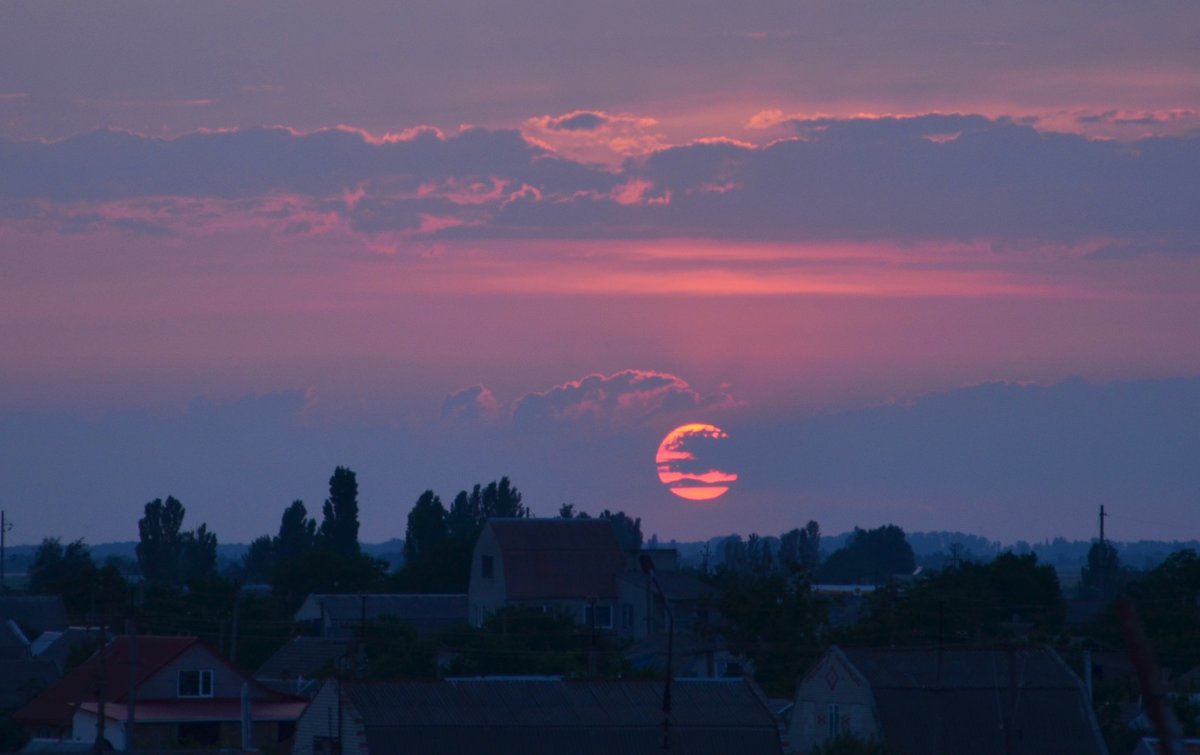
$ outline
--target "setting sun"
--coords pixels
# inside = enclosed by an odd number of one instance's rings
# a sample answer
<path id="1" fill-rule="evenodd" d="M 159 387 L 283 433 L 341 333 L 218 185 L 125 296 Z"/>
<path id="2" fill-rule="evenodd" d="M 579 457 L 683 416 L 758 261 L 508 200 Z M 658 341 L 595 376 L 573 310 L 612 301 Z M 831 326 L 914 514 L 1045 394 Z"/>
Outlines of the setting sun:
<path id="1" fill-rule="evenodd" d="M 738 480 L 738 474 L 719 470 L 715 462 L 719 455 L 719 448 L 714 448 L 712 444 L 728 439 L 728 434 L 714 425 L 699 423 L 690 423 L 673 429 L 661 442 L 656 454 L 656 460 L 659 479 L 672 493 L 687 500 L 700 501 L 715 500 L 729 491 L 729 484 Z"/>

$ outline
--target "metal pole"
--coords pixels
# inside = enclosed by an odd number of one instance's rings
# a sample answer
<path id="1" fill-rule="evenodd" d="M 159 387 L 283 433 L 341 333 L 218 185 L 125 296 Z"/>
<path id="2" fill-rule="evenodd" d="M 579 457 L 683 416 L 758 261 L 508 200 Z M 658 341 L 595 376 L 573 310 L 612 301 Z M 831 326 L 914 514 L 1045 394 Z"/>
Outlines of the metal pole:
<path id="1" fill-rule="evenodd" d="M 662 748 L 665 752 L 670 750 L 671 698 L 671 688 L 673 672 L 673 615 L 668 601 L 657 579 L 652 559 L 644 553 L 638 560 L 643 571 L 648 574 L 657 593 L 662 601 L 668 620 L 667 669 L 664 688 L 662 708 L 664 717 L 663 722 L 663 743 Z"/>
<path id="2" fill-rule="evenodd" d="M 6 512 L 0 509 L 0 594 L 7 593 L 6 580 L 5 533 L 13 528 L 13 524 L 6 520 Z"/>

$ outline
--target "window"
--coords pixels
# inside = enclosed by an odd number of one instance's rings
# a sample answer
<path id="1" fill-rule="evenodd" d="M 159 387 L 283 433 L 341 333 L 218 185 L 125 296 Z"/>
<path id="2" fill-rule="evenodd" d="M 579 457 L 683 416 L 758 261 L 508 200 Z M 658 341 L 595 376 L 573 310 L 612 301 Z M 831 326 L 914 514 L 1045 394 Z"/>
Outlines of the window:
<path id="1" fill-rule="evenodd" d="M 622 603 L 622 626 L 624 630 L 632 631 L 633 627 L 633 606 L 629 603 Z"/>
<path id="2" fill-rule="evenodd" d="M 178 697 L 213 697 L 213 672 L 209 670 L 181 670 L 178 677 Z"/>
<path id="3" fill-rule="evenodd" d="M 590 604 L 585 606 L 584 615 L 584 624 L 589 627 L 611 629 L 613 625 L 612 607 L 609 605 L 602 605 Z M 593 613 L 594 615 L 594 624 L 593 621 Z"/>
<path id="4" fill-rule="evenodd" d="M 481 574 L 483 578 L 493 578 L 494 566 L 493 556 L 485 555 L 481 557 Z"/>
<path id="5" fill-rule="evenodd" d="M 839 713 L 839 708 L 838 704 L 829 704 L 828 709 L 828 737 L 832 739 L 839 738 L 841 731 Z"/>

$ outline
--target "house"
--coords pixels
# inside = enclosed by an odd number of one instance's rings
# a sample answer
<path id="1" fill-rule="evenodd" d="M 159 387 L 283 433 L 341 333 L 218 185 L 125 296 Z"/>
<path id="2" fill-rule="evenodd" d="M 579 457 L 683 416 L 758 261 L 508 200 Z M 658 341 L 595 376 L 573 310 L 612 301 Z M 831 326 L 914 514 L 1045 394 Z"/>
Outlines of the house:
<path id="1" fill-rule="evenodd" d="M 295 621 L 311 626 L 319 636 L 334 639 L 347 639 L 355 637 L 363 623 L 378 623 L 389 618 L 409 624 L 421 634 L 431 634 L 446 628 L 467 623 L 467 594 L 414 594 L 392 593 L 360 594 L 313 594 L 308 596 L 295 615 Z"/>
<path id="2" fill-rule="evenodd" d="M 795 752 L 806 753 L 845 734 L 883 743 L 888 753 L 971 753 L 977 755 L 1012 753 L 1103 753 L 1107 752 L 1082 683 L 1052 649 L 1032 647 L 985 649 L 849 649 L 831 648 L 799 683 L 787 739 Z"/>
<path id="3" fill-rule="evenodd" d="M 547 611 L 567 611 L 582 624 L 604 630 L 614 629 L 618 599 L 617 578 L 625 569 L 626 560 L 611 525 L 604 519 L 578 519 L 494 518 L 488 520 L 474 548 L 468 595 L 468 619 L 473 626 L 481 626 L 487 617 L 504 606 L 525 606 Z"/>
<path id="4" fill-rule="evenodd" d="M 269 690 L 232 666 L 209 645 L 194 637 L 118 636 L 98 652 L 15 713 L 13 717 L 33 738 L 84 741 L 102 739 L 116 749 L 123 749 L 129 736 L 138 749 L 163 749 L 237 746 L 242 740 L 243 690 L 249 706 L 253 745 L 273 747 L 290 737 L 306 701 Z"/>
<path id="5" fill-rule="evenodd" d="M 664 751 L 663 682 L 656 680 L 570 680 L 522 677 L 343 685 L 328 680 L 298 722 L 293 748 L 295 755 L 341 752 L 345 755 L 393 755 L 486 752 L 498 755 L 603 754 L 650 755 Z M 751 682 L 740 680 L 677 680 L 672 686 L 672 713 L 665 743 L 671 751 L 692 755 L 781 754 L 779 727 L 760 691 Z"/>

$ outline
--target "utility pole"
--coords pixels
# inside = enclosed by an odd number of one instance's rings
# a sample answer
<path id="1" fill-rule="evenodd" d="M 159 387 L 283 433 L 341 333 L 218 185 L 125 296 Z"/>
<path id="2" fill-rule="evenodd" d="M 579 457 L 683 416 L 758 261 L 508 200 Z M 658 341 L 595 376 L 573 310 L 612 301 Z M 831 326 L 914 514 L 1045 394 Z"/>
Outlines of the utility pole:
<path id="1" fill-rule="evenodd" d="M 1104 521 L 1107 515 L 1105 512 L 1104 506 L 1102 503 L 1099 508 L 1099 539 L 1102 547 L 1105 543 Z"/>
<path id="2" fill-rule="evenodd" d="M 5 580 L 6 576 L 5 535 L 7 531 L 11 530 L 13 526 L 12 522 L 7 520 L 5 511 L 0 510 L 0 594 L 6 593 L 7 589 Z"/>

